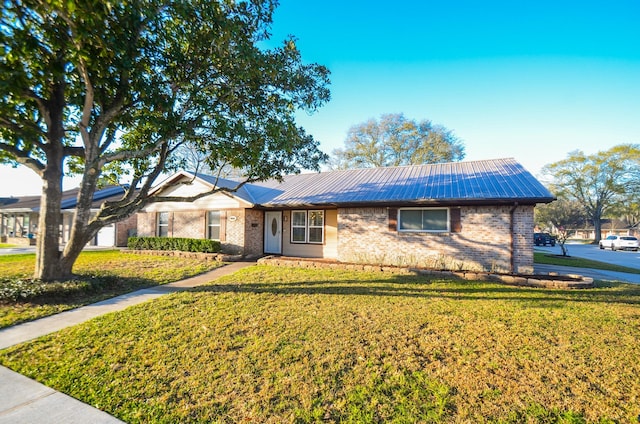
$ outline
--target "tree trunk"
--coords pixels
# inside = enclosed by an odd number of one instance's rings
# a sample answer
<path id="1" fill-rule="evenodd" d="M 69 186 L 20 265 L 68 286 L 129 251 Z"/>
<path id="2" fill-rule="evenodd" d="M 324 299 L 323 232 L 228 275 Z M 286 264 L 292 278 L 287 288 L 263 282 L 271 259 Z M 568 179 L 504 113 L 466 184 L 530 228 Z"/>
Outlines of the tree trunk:
<path id="1" fill-rule="evenodd" d="M 66 276 L 60 265 L 60 229 L 62 222 L 61 208 L 62 192 L 62 154 L 50 156 L 58 156 L 57 160 L 50 157 L 46 168 L 43 173 L 43 186 L 40 204 L 40 210 L 36 248 L 36 264 L 33 278 L 48 281 L 56 280 Z"/>
<path id="2" fill-rule="evenodd" d="M 601 239 L 602 225 L 600 217 L 595 217 L 593 218 L 594 230 L 594 234 L 595 238 L 594 242 L 597 244 Z"/>
<path id="3" fill-rule="evenodd" d="M 70 275 L 72 272 L 72 268 L 76 260 L 86 245 L 95 235 L 97 231 L 91 229 L 88 224 L 92 214 L 91 209 L 93 201 L 93 196 L 97 185 L 98 173 L 94 170 L 86 168 L 77 198 L 76 209 L 74 213 L 73 222 L 69 239 L 60 259 L 61 266 L 62 270 Z"/>

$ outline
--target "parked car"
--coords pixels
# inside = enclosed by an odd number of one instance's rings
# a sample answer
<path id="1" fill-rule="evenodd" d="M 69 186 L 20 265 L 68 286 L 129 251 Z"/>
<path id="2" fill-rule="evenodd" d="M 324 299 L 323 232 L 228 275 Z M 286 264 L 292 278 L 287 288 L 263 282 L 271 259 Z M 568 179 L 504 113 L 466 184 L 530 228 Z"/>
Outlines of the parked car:
<path id="1" fill-rule="evenodd" d="M 537 246 L 546 245 L 555 246 L 556 242 L 556 238 L 547 233 L 534 233 L 534 244 Z"/>
<path id="2" fill-rule="evenodd" d="M 599 241 L 599 248 L 602 249 L 609 248 L 613 251 L 618 250 L 629 250 L 638 251 L 640 247 L 640 241 L 636 237 L 632 236 L 623 236 L 611 235 Z"/>

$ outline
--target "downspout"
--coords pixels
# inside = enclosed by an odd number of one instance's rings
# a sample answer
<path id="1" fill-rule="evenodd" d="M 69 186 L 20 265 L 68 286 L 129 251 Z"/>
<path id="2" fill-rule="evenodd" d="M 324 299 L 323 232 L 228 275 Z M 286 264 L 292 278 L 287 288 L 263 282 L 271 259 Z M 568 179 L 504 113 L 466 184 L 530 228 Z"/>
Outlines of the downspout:
<path id="1" fill-rule="evenodd" d="M 513 275 L 515 272 L 515 254 L 514 256 L 516 239 L 514 236 L 515 225 L 514 214 L 518 206 L 518 202 L 515 202 L 513 206 L 509 211 L 510 217 L 510 271 Z"/>

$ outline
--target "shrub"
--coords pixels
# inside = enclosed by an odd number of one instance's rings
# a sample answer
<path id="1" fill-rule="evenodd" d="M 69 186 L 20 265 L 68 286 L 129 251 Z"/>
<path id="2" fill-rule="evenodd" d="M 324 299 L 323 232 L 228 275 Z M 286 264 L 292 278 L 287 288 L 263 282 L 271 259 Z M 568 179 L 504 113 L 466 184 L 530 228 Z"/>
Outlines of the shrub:
<path id="1" fill-rule="evenodd" d="M 169 237 L 130 237 L 128 240 L 128 248 L 132 250 L 174 250 L 192 252 L 217 253 L 221 251 L 221 245 L 219 241 L 204 239 L 178 238 Z"/>

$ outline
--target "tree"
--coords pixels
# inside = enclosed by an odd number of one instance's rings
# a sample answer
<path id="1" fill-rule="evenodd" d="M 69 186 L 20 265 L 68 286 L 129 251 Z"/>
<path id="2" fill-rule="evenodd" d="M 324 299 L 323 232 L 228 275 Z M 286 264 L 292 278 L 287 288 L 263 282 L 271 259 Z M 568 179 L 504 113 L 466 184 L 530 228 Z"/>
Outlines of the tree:
<path id="1" fill-rule="evenodd" d="M 640 166 L 640 147 L 633 144 L 617 145 L 606 151 L 599 152 L 593 155 L 586 155 L 580 151 L 571 152 L 567 159 L 544 166 L 543 172 L 551 176 L 553 180 L 552 189 L 558 196 L 571 200 L 576 200 L 584 210 L 588 219 L 593 223 L 596 243 L 601 240 L 601 220 L 637 183 L 638 170 Z"/>
<path id="2" fill-rule="evenodd" d="M 458 161 L 464 158 L 464 147 L 461 141 L 449 130 L 442 126 L 433 124 L 428 119 L 419 122 L 405 118 L 403 114 L 386 114 L 381 116 L 380 120 L 372 119 L 354 126 L 349 129 L 344 149 L 336 149 L 332 152 L 331 165 L 332 169 L 341 169 L 365 167 L 375 167 L 396 166 Z"/>
<path id="3" fill-rule="evenodd" d="M 536 206 L 535 211 L 535 220 L 536 224 L 543 228 L 553 228 L 556 235 L 556 240 L 561 248 L 563 256 L 567 256 L 568 252 L 565 244 L 569 236 L 570 230 L 582 226 L 586 220 L 586 216 L 581 204 L 575 200 L 570 200 L 562 198 L 558 198 L 557 200 L 548 204 Z"/>
<path id="4" fill-rule="evenodd" d="M 326 156 L 318 148 L 318 143 L 294 122 L 295 110 L 313 111 L 329 99 L 327 68 L 316 64 L 303 64 L 294 38 L 287 39 L 277 48 L 264 48 L 276 0 L 134 0 L 126 2 L 90 1 L 6 0 L 0 7 L 0 162 L 29 167 L 42 178 L 43 186 L 37 240 L 35 278 L 50 280 L 68 277 L 80 251 L 101 227 L 131 215 L 149 202 L 178 199 L 150 199 L 147 195 L 157 176 L 180 166 L 174 151 L 187 142 L 206 155 L 209 166 L 230 166 L 244 170 L 244 183 L 298 171 L 302 168 L 317 169 Z M 69 241 L 60 253 L 58 230 L 61 223 L 61 184 L 64 172 L 78 172 L 82 178 Z M 95 217 L 90 210 L 93 194 L 101 178 L 107 174 L 117 179 L 128 178 L 128 189 L 120 201 L 105 203 Z"/>

